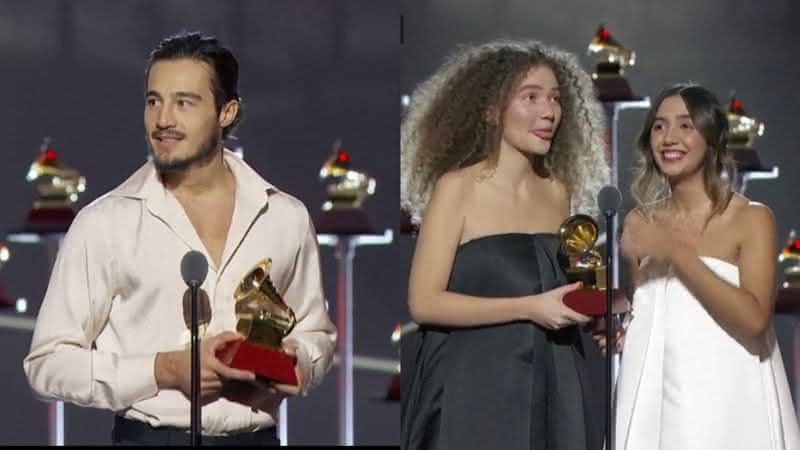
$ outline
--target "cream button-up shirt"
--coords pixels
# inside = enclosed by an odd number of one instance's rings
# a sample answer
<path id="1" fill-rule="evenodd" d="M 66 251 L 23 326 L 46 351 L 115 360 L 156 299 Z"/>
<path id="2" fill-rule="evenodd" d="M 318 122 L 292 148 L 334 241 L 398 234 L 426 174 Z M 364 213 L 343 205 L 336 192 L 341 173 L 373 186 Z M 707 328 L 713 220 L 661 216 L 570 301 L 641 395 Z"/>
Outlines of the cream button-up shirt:
<path id="1" fill-rule="evenodd" d="M 210 336 L 236 328 L 233 294 L 241 278 L 263 258 L 272 258 L 270 276 L 276 288 L 296 314 L 297 324 L 286 340 L 297 344 L 297 363 L 307 384 L 302 394 L 319 385 L 331 365 L 337 332 L 329 317 L 323 292 L 316 234 L 307 209 L 299 200 L 276 189 L 230 151 L 224 150 L 224 160 L 236 179 L 235 206 L 220 266 L 216 267 L 179 202 L 161 183 L 152 162 L 148 162 L 121 185 L 80 210 L 64 238 L 36 322 L 31 349 L 23 364 L 27 378 L 36 395 L 44 399 L 61 399 L 78 405 L 109 409 L 128 418 L 159 426 L 190 427 L 190 401 L 178 390 L 158 390 L 154 375 L 155 353 L 189 348 L 190 336 L 183 319 L 182 297 L 187 288 L 180 274 L 181 259 L 188 250 L 201 251 L 209 262 L 209 273 L 201 288 L 207 292 L 213 313 L 205 335 Z M 203 434 L 216 435 L 266 428 L 275 424 L 278 410 L 262 411 L 222 398 L 202 407 Z"/>

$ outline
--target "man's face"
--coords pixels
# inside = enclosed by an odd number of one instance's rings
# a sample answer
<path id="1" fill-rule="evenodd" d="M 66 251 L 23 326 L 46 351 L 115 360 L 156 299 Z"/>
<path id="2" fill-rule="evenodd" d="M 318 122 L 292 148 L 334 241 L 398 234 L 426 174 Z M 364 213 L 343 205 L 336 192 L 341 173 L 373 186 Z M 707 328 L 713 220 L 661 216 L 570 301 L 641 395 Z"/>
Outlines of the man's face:
<path id="1" fill-rule="evenodd" d="M 221 139 L 220 115 L 216 109 L 210 82 L 213 70 L 206 62 L 185 58 L 181 59 L 157 61 L 151 66 L 147 83 L 144 119 L 147 142 L 157 169 L 162 172 L 172 172 L 184 170 L 196 162 L 206 160 L 217 149 Z"/>

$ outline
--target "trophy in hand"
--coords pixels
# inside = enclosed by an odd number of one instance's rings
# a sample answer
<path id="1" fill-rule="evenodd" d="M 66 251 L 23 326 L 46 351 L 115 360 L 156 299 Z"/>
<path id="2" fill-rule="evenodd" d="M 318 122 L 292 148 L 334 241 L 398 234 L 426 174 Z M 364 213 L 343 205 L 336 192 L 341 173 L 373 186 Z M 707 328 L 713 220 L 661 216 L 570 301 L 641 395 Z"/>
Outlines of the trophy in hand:
<path id="1" fill-rule="evenodd" d="M 298 385 L 295 370 L 295 358 L 282 350 L 282 340 L 289 334 L 296 324 L 296 319 L 293 311 L 285 302 L 272 283 L 269 274 L 271 259 L 267 258 L 261 261 L 243 277 L 234 293 L 237 332 L 246 339 L 234 342 L 217 351 L 216 355 L 225 364 L 241 370 L 252 371 L 258 376 L 279 383 L 293 385 Z"/>
<path id="2" fill-rule="evenodd" d="M 49 232 L 66 232 L 75 216 L 72 206 L 77 200 L 79 194 L 85 190 L 85 178 L 79 175 L 78 171 L 58 161 L 56 153 L 51 146 L 50 138 L 45 138 L 36 157 L 30 168 L 25 180 L 35 185 L 38 193 L 38 198 L 29 212 L 24 227 L 24 231 L 44 233 Z"/>
<path id="3" fill-rule="evenodd" d="M 625 68 L 634 65 L 636 56 L 634 51 L 625 47 L 612 37 L 607 28 L 601 24 L 588 47 L 587 54 L 594 57 L 596 61 L 596 68 L 592 76 L 601 101 L 617 101 L 632 100 L 636 98 L 623 74 Z"/>
<path id="4" fill-rule="evenodd" d="M 599 235 L 597 222 L 588 215 L 578 214 L 570 217 L 562 223 L 559 229 L 560 253 L 568 261 L 563 268 L 569 283 L 582 282 L 582 287 L 565 295 L 563 301 L 569 308 L 588 316 L 600 316 L 605 314 L 606 308 L 605 290 L 606 286 L 606 267 L 599 252 L 595 247 Z M 626 312 L 628 308 L 627 301 L 620 290 L 614 289 L 612 310 L 614 314 Z"/>
<path id="5" fill-rule="evenodd" d="M 753 147 L 756 139 L 764 134 L 765 127 L 763 122 L 747 114 L 743 108 L 741 102 L 732 94 L 727 113 L 727 118 L 729 126 L 729 130 L 727 146 L 733 153 L 738 169 L 742 171 L 754 171 L 765 170 L 758 156 L 757 152 Z"/>
<path id="6" fill-rule="evenodd" d="M 779 256 L 779 262 L 787 262 L 791 263 L 783 269 L 784 276 L 784 281 L 782 287 L 786 289 L 791 288 L 800 289 L 800 238 L 797 237 L 795 230 L 791 230 L 786 244 L 783 248 Z"/>
<path id="7" fill-rule="evenodd" d="M 317 218 L 315 225 L 318 231 L 322 233 L 345 234 L 360 234 L 373 232 L 367 216 L 362 207 L 365 199 L 375 193 L 376 183 L 374 178 L 365 173 L 350 169 L 350 156 L 341 146 L 341 142 L 337 140 L 334 145 L 333 151 L 320 170 L 319 177 L 326 187 L 327 199 L 322 207 L 322 212 Z"/>

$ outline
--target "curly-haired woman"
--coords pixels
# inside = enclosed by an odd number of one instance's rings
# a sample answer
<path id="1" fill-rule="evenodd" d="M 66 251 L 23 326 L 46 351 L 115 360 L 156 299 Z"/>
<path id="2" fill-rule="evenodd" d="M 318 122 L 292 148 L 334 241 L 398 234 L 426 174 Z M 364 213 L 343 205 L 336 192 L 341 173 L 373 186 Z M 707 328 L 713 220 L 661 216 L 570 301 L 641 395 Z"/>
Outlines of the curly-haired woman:
<path id="1" fill-rule="evenodd" d="M 593 92 L 592 83 L 573 55 L 537 42 L 499 41 L 461 49 L 414 92 L 401 131 L 401 204 L 420 225 L 409 281 L 409 309 L 421 330 L 404 343 L 401 440 L 403 449 L 596 449 L 603 444 L 599 426 L 587 399 L 583 342 L 578 325 L 590 320 L 562 304 L 563 295 L 579 286 L 567 284 L 557 260 L 559 225 L 573 212 L 596 214 L 595 194 L 607 180 L 603 114 Z"/>

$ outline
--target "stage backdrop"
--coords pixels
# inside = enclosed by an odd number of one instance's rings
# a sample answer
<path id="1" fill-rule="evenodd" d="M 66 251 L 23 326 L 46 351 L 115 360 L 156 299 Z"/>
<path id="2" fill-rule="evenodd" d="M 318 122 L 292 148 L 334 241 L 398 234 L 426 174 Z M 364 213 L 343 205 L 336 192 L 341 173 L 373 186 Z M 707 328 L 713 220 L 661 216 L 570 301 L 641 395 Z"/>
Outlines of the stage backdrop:
<path id="1" fill-rule="evenodd" d="M 240 62 L 240 87 L 247 111 L 238 133 L 246 161 L 271 182 L 305 202 L 312 213 L 318 212 L 326 196 L 317 174 L 337 138 L 350 153 L 353 168 L 365 170 L 377 178 L 377 193 L 365 203 L 367 212 L 378 229 L 396 228 L 398 217 L 399 3 L 392 0 L 326 0 L 134 1 L 0 1 L 0 83 L 4 107 L 0 112 L 0 238 L 21 224 L 36 195 L 24 178 L 44 136 L 51 136 L 59 158 L 84 173 L 89 187 L 78 203 L 82 206 L 115 187 L 146 161 L 143 125 L 145 61 L 151 49 L 164 37 L 183 30 L 196 30 L 216 36 L 231 47 Z M 359 248 L 355 257 L 354 294 L 355 311 L 354 342 L 356 355 L 395 359 L 399 356 L 389 340 L 395 323 L 405 313 L 403 268 L 398 245 Z M 29 348 L 31 332 L 0 330 L 3 353 L 0 394 L 0 444 L 47 444 L 47 405 L 33 398 L 24 378 L 22 360 Z M 355 443 L 360 444 L 395 444 L 399 434 L 399 405 L 380 401 L 390 376 L 358 369 L 355 374 Z M 336 444 L 337 436 L 336 372 L 334 367 L 319 390 L 289 403 L 289 444 Z M 8 244 L 13 257 L 0 276 L 12 297 L 28 299 L 30 318 L 36 314 L 48 280 L 47 254 L 43 246 Z M 110 444 L 111 413 L 66 406 L 66 444 Z M 336 261 L 331 247 L 320 249 L 324 282 L 332 317 L 336 317 Z"/>

